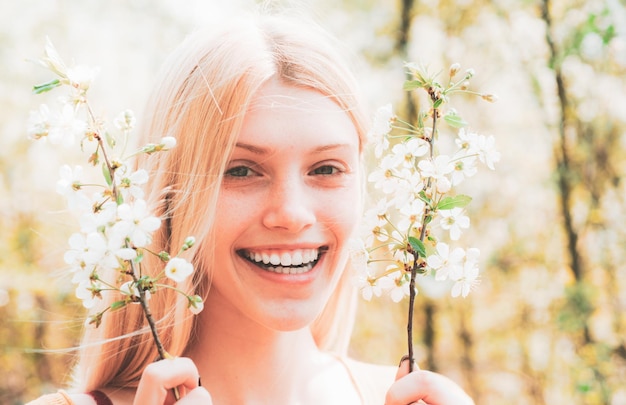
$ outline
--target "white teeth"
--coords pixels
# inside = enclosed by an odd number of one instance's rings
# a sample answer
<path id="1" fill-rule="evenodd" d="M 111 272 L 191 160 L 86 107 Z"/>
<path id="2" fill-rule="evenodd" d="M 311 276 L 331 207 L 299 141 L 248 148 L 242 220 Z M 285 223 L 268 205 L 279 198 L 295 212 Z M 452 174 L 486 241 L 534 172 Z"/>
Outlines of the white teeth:
<path id="1" fill-rule="evenodd" d="M 291 266 L 292 262 L 292 258 L 290 254 L 286 252 L 280 256 L 280 264 L 281 264 L 285 266 Z"/>
<path id="2" fill-rule="evenodd" d="M 317 260 L 319 255 L 317 249 L 299 249 L 293 251 L 277 253 L 278 252 L 249 252 L 245 255 L 252 261 L 268 265 L 275 266 L 272 271 L 288 274 L 295 274 L 302 272 L 311 267 L 310 265 Z"/>
<path id="3" fill-rule="evenodd" d="M 274 267 L 270 267 L 266 269 L 268 271 L 283 274 L 300 274 L 304 273 L 308 271 L 312 268 L 312 264 L 309 264 L 304 266 L 298 267 L 284 267 L 280 266 Z"/>
<path id="4" fill-rule="evenodd" d="M 271 264 L 276 266 L 280 264 L 281 264 L 281 259 L 278 254 L 274 253 L 273 252 L 270 256 L 270 262 Z"/>
<path id="5" fill-rule="evenodd" d="M 294 252 L 291 258 L 292 264 L 293 265 L 297 266 L 302 264 L 304 262 L 303 260 L 303 256 L 301 252 L 302 251 L 298 251 Z"/>

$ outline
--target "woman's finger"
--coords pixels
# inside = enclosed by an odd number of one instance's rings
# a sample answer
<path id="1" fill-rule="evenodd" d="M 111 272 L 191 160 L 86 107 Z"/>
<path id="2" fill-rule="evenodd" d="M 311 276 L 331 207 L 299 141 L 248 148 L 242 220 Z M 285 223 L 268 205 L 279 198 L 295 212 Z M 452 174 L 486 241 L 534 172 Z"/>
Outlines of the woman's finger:
<path id="1" fill-rule="evenodd" d="M 193 361 L 187 358 L 172 358 L 158 361 L 147 366 L 143 373 L 136 392 L 134 403 L 136 405 L 151 404 L 170 404 L 174 403 L 174 398 L 172 394 L 172 389 L 177 388 L 182 396 L 198 387 L 198 371 Z"/>
<path id="2" fill-rule="evenodd" d="M 203 387 L 197 387 L 190 391 L 182 398 L 175 404 L 177 405 L 212 405 L 212 399 L 208 391 Z"/>
<path id="3" fill-rule="evenodd" d="M 409 374 L 409 356 L 403 356 L 400 362 L 396 376 L 395 380 L 397 380 L 406 375 Z M 419 370 L 420 369 L 416 362 L 414 362 L 413 365 L 413 371 Z"/>
<path id="4" fill-rule="evenodd" d="M 402 361 L 398 370 L 396 377 L 396 381 L 391 387 L 387 393 L 385 405 L 405 405 L 415 403 L 424 403 L 430 405 L 474 405 L 473 401 L 465 392 L 461 387 L 448 378 L 442 375 L 428 371 L 420 370 L 415 366 L 413 372 L 409 373 L 409 364 L 408 359 Z"/>

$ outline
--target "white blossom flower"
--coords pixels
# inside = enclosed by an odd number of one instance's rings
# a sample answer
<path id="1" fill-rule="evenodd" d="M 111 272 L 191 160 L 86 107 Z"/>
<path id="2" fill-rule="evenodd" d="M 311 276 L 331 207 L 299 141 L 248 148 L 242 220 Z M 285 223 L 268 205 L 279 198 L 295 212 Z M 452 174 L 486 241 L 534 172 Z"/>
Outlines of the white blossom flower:
<path id="1" fill-rule="evenodd" d="M 390 155 L 393 160 L 393 168 L 401 165 L 406 168 L 413 168 L 415 165 L 415 158 L 423 156 L 429 151 L 429 146 L 427 142 L 418 138 L 412 138 L 407 141 L 394 145 Z"/>
<path id="2" fill-rule="evenodd" d="M 76 117 L 76 109 L 71 105 L 65 103 L 60 113 L 52 116 L 50 120 L 50 125 L 47 137 L 52 144 L 60 144 L 64 146 L 72 146 L 75 142 L 76 138 L 82 138 L 85 134 L 87 127 L 87 125 L 85 121 Z"/>
<path id="3" fill-rule="evenodd" d="M 116 182 L 118 189 L 126 200 L 131 197 L 138 199 L 142 199 L 144 196 L 144 191 L 142 186 L 146 184 L 149 178 L 147 170 L 140 169 L 126 174 L 127 166 L 124 166 L 116 171 Z"/>
<path id="4" fill-rule="evenodd" d="M 92 308 L 95 304 L 99 296 L 102 286 L 96 281 L 89 280 L 85 280 L 80 282 L 76 288 L 75 293 L 76 297 L 82 300 L 83 306 L 88 309 Z"/>
<path id="5" fill-rule="evenodd" d="M 388 280 L 378 279 L 366 271 L 363 271 L 357 276 L 355 284 L 357 288 L 361 293 L 362 297 L 367 301 L 371 301 L 372 297 L 380 297 L 385 287 L 389 287 L 386 284 Z"/>
<path id="6" fill-rule="evenodd" d="M 114 201 L 107 201 L 103 195 L 99 194 L 94 194 L 91 201 L 91 205 L 99 207 L 96 212 L 92 211 L 81 216 L 80 220 L 81 230 L 84 233 L 95 232 L 110 226 L 115 222 L 117 214 L 117 203 Z M 107 236 L 111 238 L 112 234 Z"/>
<path id="7" fill-rule="evenodd" d="M 412 200 L 419 199 L 419 192 L 423 190 L 424 186 L 420 173 L 416 170 L 404 169 L 398 173 L 398 180 L 393 199 L 390 201 L 390 205 L 393 205 L 397 210 L 401 210 L 403 206 L 410 203 Z"/>
<path id="8" fill-rule="evenodd" d="M 72 169 L 69 165 L 63 165 L 59 170 L 60 179 L 57 182 L 56 192 L 65 197 L 67 201 L 69 210 L 74 210 L 87 211 L 91 206 L 91 201 L 87 195 L 85 195 L 81 188 L 83 184 L 81 179 L 83 170 L 81 166 L 76 166 Z"/>
<path id="9" fill-rule="evenodd" d="M 95 77 L 99 72 L 99 68 L 95 67 L 94 68 L 87 66 L 83 65 L 79 65 L 67 69 L 67 77 L 70 82 L 71 86 L 83 92 L 89 88 Z"/>
<path id="10" fill-rule="evenodd" d="M 122 284 L 119 288 L 120 293 L 127 296 L 132 297 L 140 298 L 140 292 L 135 282 L 131 280 Z M 148 300 L 151 298 L 151 292 L 146 290 L 144 293 L 145 299 Z"/>
<path id="11" fill-rule="evenodd" d="M 410 288 L 410 284 L 404 276 L 402 272 L 398 271 L 385 276 L 387 277 L 384 278 L 389 280 L 387 281 L 383 281 L 384 285 L 389 285 L 389 295 L 392 301 L 396 303 L 402 301 L 405 297 L 409 296 Z"/>
<path id="12" fill-rule="evenodd" d="M 495 149 L 495 138 L 492 136 L 487 137 L 480 135 L 478 141 L 478 152 L 480 161 L 486 164 L 491 170 L 495 170 L 494 163 L 498 162 L 501 156 L 499 152 Z"/>
<path id="13" fill-rule="evenodd" d="M 112 228 L 113 238 L 128 238 L 131 243 L 136 247 L 144 247 L 150 243 L 151 239 L 151 233 L 159 228 L 161 221 L 159 218 L 149 215 L 145 200 L 135 200 L 132 204 L 126 203 L 119 205 L 117 209 L 118 221 Z"/>
<path id="14" fill-rule="evenodd" d="M 92 232 L 86 235 L 79 233 L 75 233 L 71 235 L 68 241 L 70 248 L 64 255 L 64 260 L 67 264 L 75 266 L 78 268 L 87 268 L 97 264 L 101 260 L 103 259 L 107 251 L 107 241 L 101 233 L 97 232 Z"/>
<path id="15" fill-rule="evenodd" d="M 176 257 L 169 260 L 164 270 L 166 277 L 178 283 L 182 282 L 193 273 L 193 265 L 186 260 L 181 258 Z"/>
<path id="16" fill-rule="evenodd" d="M 399 181 L 393 170 L 395 162 L 392 155 L 387 155 L 382 159 L 378 168 L 370 173 L 368 177 L 368 181 L 374 183 L 374 187 L 381 190 L 385 195 L 394 194 L 399 185 Z"/>
<path id="17" fill-rule="evenodd" d="M 455 272 L 461 265 L 462 261 L 465 256 L 465 251 L 461 248 L 456 248 L 451 251 L 449 245 L 443 242 L 436 243 L 436 253 L 428 256 L 426 260 L 428 266 L 436 271 L 436 280 L 443 281 L 449 278 L 450 274 Z"/>
<path id="18" fill-rule="evenodd" d="M 451 175 L 452 186 L 455 186 L 459 184 L 466 178 L 471 177 L 477 173 L 477 159 L 475 155 L 470 155 L 465 157 L 457 159 L 453 162 L 454 170 Z"/>
<path id="19" fill-rule="evenodd" d="M 114 124 L 119 130 L 126 132 L 131 131 L 135 128 L 136 119 L 132 110 L 127 109 L 119 114 L 114 120 Z"/>
<path id="20" fill-rule="evenodd" d="M 447 155 L 439 155 L 434 160 L 428 159 L 421 160 L 418 164 L 422 177 L 430 177 L 437 181 L 437 190 L 441 193 L 447 192 L 451 187 L 451 182 L 446 176 L 454 171 L 454 167 Z"/>
<path id="21" fill-rule="evenodd" d="M 366 226 L 370 229 L 376 226 L 386 226 L 387 222 L 389 203 L 385 197 L 383 197 L 377 201 L 376 205 L 370 208 L 365 212 L 364 217 L 364 221 L 367 225 Z"/>
<path id="22" fill-rule="evenodd" d="M 123 295 L 139 297 L 140 295 L 135 282 L 131 280 L 122 284 L 119 288 L 119 290 Z"/>
<path id="23" fill-rule="evenodd" d="M 392 267 L 403 269 L 407 265 L 412 266 L 415 261 L 415 256 L 411 253 L 409 253 L 406 249 L 402 248 L 403 249 L 395 249 L 393 253 L 393 257 L 397 264 L 392 265 L 387 268 L 387 272 L 391 271 Z M 405 247 L 406 243 L 404 241 L 404 236 L 399 233 L 395 231 L 392 234 L 395 240 L 402 241 L 401 245 Z"/>
<path id="24" fill-rule="evenodd" d="M 454 271 L 450 273 L 450 278 L 455 281 L 455 283 L 452 288 L 451 295 L 455 297 L 461 296 L 465 298 L 468 295 L 472 288 L 476 286 L 479 282 L 478 275 L 479 277 L 478 258 L 480 251 L 475 248 L 469 248 L 466 253 L 465 259 L 462 265 L 454 269 Z"/>
<path id="25" fill-rule="evenodd" d="M 464 214 L 464 209 L 457 207 L 447 210 L 443 210 L 439 211 L 441 218 L 440 224 L 443 229 L 449 231 L 451 240 L 455 241 L 459 239 L 462 233 L 462 229 L 467 229 L 470 225 L 470 221 L 469 217 Z"/>
<path id="26" fill-rule="evenodd" d="M 363 240 L 359 238 L 351 238 L 349 241 L 349 247 L 350 261 L 351 265 L 354 269 L 361 270 L 366 270 L 369 262 L 369 253 L 366 248 L 365 244 Z"/>
<path id="27" fill-rule="evenodd" d="M 422 220 L 424 212 L 426 205 L 422 200 L 418 199 L 413 199 L 400 208 L 399 213 L 400 211 L 401 216 L 397 223 L 397 227 L 400 231 L 404 232 L 408 231 L 410 226 L 416 227 L 420 227 L 422 224 Z"/>
<path id="28" fill-rule="evenodd" d="M 395 116 L 393 113 L 391 103 L 388 103 L 377 110 L 374 117 L 373 125 L 368 133 L 368 138 L 374 143 L 375 157 L 380 158 L 385 150 L 389 147 L 389 141 L 386 135 L 388 135 L 391 130 L 391 124 Z"/>
<path id="29" fill-rule="evenodd" d="M 107 249 L 103 257 L 99 262 L 99 265 L 106 269 L 117 270 L 122 268 L 122 262 L 132 260 L 137 257 L 137 251 L 134 249 L 127 246 L 125 240 L 114 237 L 109 237 L 107 243 Z"/>
<path id="30" fill-rule="evenodd" d="M 478 140 L 479 136 L 477 133 L 468 131 L 464 128 L 460 128 L 458 133 L 457 138 L 455 142 L 459 148 L 466 151 L 467 155 L 478 153 L 479 148 L 478 144 Z"/>
<path id="31" fill-rule="evenodd" d="M 375 206 L 367 210 L 364 215 L 364 219 L 361 224 L 362 230 L 361 234 L 365 240 L 366 245 L 369 246 L 373 245 L 374 239 L 385 242 L 388 238 L 388 233 L 384 227 L 387 225 L 388 203 L 386 199 L 382 197 Z"/>
<path id="32" fill-rule="evenodd" d="M 38 139 L 47 136 L 50 128 L 50 123 L 52 116 L 49 107 L 45 104 L 41 104 L 38 110 L 32 111 L 30 113 L 27 126 L 27 132 L 29 137 L 33 139 Z"/>

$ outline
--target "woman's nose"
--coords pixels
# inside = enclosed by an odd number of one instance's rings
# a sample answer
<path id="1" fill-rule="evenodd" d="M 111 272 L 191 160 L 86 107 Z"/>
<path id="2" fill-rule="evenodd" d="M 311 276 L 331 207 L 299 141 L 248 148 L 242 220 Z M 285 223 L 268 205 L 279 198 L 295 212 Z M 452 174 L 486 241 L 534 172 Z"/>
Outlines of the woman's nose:
<path id="1" fill-rule="evenodd" d="M 313 200 L 307 193 L 307 187 L 301 179 L 288 179 L 275 182 L 271 188 L 263 218 L 263 222 L 264 226 L 270 229 L 279 229 L 294 233 L 300 232 L 314 224 L 316 220 L 316 216 L 313 208 Z"/>

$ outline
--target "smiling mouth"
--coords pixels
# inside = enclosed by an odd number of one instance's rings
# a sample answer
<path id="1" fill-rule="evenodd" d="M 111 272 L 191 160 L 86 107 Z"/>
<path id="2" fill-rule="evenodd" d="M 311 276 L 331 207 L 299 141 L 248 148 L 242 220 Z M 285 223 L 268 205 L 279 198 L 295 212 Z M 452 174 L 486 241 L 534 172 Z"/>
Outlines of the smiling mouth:
<path id="1" fill-rule="evenodd" d="M 301 249 L 286 251 L 256 251 L 243 249 L 237 251 L 239 256 L 252 263 L 263 270 L 280 274 L 302 274 L 311 271 L 323 254 L 327 252 L 327 247 L 321 247 L 316 249 Z"/>

